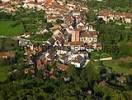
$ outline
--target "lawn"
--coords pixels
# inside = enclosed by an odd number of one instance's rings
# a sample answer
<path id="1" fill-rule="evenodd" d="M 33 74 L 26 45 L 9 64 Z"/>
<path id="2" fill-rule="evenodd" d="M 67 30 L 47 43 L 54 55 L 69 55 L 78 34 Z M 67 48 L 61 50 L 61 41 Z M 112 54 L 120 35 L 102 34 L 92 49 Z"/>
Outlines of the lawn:
<path id="1" fill-rule="evenodd" d="M 120 63 L 120 61 L 118 60 L 114 60 L 110 61 L 103 61 L 103 64 L 107 67 L 111 67 L 113 71 L 126 74 L 132 74 L 132 66 L 129 66 L 129 68 L 125 66 L 121 66 Z M 129 62 L 124 62 L 127 64 Z"/>
<path id="2" fill-rule="evenodd" d="M 120 50 L 119 55 L 122 57 L 132 56 L 132 41 L 128 41 L 130 42 L 122 42 L 118 43 L 119 49 Z M 130 32 L 130 34 L 131 34 L 131 33 Z"/>
<path id="3" fill-rule="evenodd" d="M 16 36 L 24 32 L 24 29 L 22 24 L 15 25 L 16 23 L 16 21 L 0 21 L 0 35 L 9 36 Z"/>
<path id="4" fill-rule="evenodd" d="M 122 58 L 116 59 L 110 61 L 103 61 L 103 64 L 105 67 L 107 67 L 107 68 L 112 68 L 113 71 L 117 73 L 131 74 L 132 75 L 132 63 L 131 62 L 132 60 L 131 59 L 132 59 L 132 57 L 128 57 L 123 59 L 127 59 L 125 61 L 122 61 Z M 100 62 L 97 61 L 97 62 L 94 62 L 94 66 L 96 66 L 96 68 L 98 69 L 100 65 Z M 128 59 L 130 59 L 129 61 Z M 130 61 L 131 60 L 131 61 Z M 122 64 L 123 63 L 123 64 Z"/>
<path id="5" fill-rule="evenodd" d="M 0 81 L 5 81 L 7 79 L 8 75 L 8 67 L 6 66 L 1 66 L 0 64 Z"/>

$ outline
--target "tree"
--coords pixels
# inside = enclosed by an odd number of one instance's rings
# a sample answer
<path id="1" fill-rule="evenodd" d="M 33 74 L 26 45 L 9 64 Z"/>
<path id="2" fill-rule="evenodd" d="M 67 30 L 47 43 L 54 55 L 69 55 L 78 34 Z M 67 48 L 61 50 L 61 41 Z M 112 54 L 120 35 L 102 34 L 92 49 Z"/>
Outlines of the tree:
<path id="1" fill-rule="evenodd" d="M 132 83 L 132 75 L 128 75 L 127 78 L 127 82 L 130 86 Z"/>
<path id="2" fill-rule="evenodd" d="M 31 9 L 20 7 L 18 8 L 17 9 L 15 13 L 14 18 L 16 21 L 17 19 L 17 23 L 16 24 L 22 23 L 24 27 L 26 33 L 27 32 L 35 32 L 41 29 L 46 27 L 47 20 L 46 19 L 45 15 L 45 11 L 41 10 L 38 11 L 37 9 Z"/>
<path id="3" fill-rule="evenodd" d="M 94 82 L 99 79 L 99 72 L 98 74 L 97 70 L 94 65 L 92 61 L 90 62 L 89 62 L 87 66 L 82 70 L 81 74 L 81 78 L 86 81 L 89 85 L 91 87 L 92 87 Z"/>
<path id="4" fill-rule="evenodd" d="M 56 22 L 57 24 L 61 24 L 65 21 L 58 19 L 57 19 Z"/>

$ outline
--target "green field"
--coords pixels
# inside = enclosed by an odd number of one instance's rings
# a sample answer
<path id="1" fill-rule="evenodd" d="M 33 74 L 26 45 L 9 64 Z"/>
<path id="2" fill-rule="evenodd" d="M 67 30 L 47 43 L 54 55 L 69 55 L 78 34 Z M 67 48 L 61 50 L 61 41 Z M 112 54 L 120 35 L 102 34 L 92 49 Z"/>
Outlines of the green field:
<path id="1" fill-rule="evenodd" d="M 22 24 L 14 25 L 17 23 L 14 21 L 0 21 L 0 35 L 9 36 L 15 36 L 19 35 L 24 32 L 24 29 Z"/>
<path id="2" fill-rule="evenodd" d="M 132 66 L 129 66 L 129 68 L 125 66 L 121 66 L 119 60 L 113 60 L 111 61 L 104 61 L 103 64 L 107 67 L 111 67 L 113 71 L 120 73 L 128 74 L 132 74 Z M 127 62 L 126 63 L 127 65 Z"/>
<path id="3" fill-rule="evenodd" d="M 8 75 L 8 67 L 6 66 L 1 66 L 0 64 L 0 81 L 5 81 L 7 79 Z"/>

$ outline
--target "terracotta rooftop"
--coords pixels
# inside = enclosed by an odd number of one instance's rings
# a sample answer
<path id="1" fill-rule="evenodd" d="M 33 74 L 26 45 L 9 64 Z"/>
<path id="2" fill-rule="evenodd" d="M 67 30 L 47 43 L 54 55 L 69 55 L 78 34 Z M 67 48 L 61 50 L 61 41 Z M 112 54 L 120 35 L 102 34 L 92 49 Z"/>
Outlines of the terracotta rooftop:
<path id="1" fill-rule="evenodd" d="M 99 33 L 96 31 L 89 31 L 88 34 L 89 32 L 90 36 L 98 35 Z"/>
<path id="2" fill-rule="evenodd" d="M 99 12 L 99 16 L 108 16 L 113 14 L 114 13 L 109 10 L 102 10 L 100 11 Z"/>
<path id="3" fill-rule="evenodd" d="M 82 32 L 84 33 L 80 33 L 80 37 L 89 37 L 89 34 L 86 32 Z"/>
<path id="4" fill-rule="evenodd" d="M 67 70 L 69 66 L 63 64 L 59 64 L 58 63 L 57 68 L 62 71 L 67 71 Z"/>
<path id="5" fill-rule="evenodd" d="M 73 60 L 71 61 L 75 62 L 82 63 L 82 62 L 84 58 L 80 55 L 79 55 Z"/>
<path id="6" fill-rule="evenodd" d="M 88 32 L 84 32 L 80 33 L 80 37 L 92 37 L 99 34 L 98 33 L 97 31 L 90 31 Z"/>
<path id="7" fill-rule="evenodd" d="M 7 53 L 5 50 L 4 52 L 0 52 L 0 58 L 6 58 L 11 57 L 15 57 L 15 52 L 11 51 L 7 51 Z"/>
<path id="8" fill-rule="evenodd" d="M 61 37 L 56 37 L 56 41 L 57 40 L 62 43 L 64 43 L 64 38 L 60 36 Z"/>
<path id="9" fill-rule="evenodd" d="M 83 42 L 77 41 L 73 42 L 70 42 L 70 45 L 83 45 Z"/>
<path id="10" fill-rule="evenodd" d="M 132 13 L 127 13 L 125 12 L 121 13 L 117 12 L 116 14 L 115 12 L 115 16 L 122 16 L 128 18 L 132 18 Z"/>
<path id="11" fill-rule="evenodd" d="M 128 18 L 132 18 L 132 13 L 122 12 L 113 12 L 109 10 L 102 10 L 97 14 L 100 16 L 108 16 L 112 15 L 117 16 L 122 16 Z"/>

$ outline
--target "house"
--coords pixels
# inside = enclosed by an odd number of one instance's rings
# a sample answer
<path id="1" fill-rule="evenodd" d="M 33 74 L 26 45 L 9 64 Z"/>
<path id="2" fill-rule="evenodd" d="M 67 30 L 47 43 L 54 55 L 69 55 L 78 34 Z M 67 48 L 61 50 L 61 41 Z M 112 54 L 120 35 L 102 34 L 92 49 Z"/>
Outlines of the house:
<path id="1" fill-rule="evenodd" d="M 24 34 L 22 35 L 21 36 L 21 37 L 26 39 L 31 37 L 30 36 L 29 34 Z"/>
<path id="2" fill-rule="evenodd" d="M 43 54 L 37 58 L 35 62 L 36 62 L 36 65 L 34 66 L 36 66 L 38 70 L 42 70 L 46 67 L 45 66 L 47 63 L 46 59 L 44 54 Z"/>
<path id="3" fill-rule="evenodd" d="M 76 17 L 81 15 L 80 11 L 75 11 L 71 14 L 74 16 L 76 16 Z"/>
<path id="4" fill-rule="evenodd" d="M 60 26 L 55 24 L 54 26 L 49 29 L 53 31 L 53 35 L 57 33 L 59 31 L 60 27 Z M 57 31 L 57 32 L 56 33 L 56 31 Z"/>
<path id="5" fill-rule="evenodd" d="M 54 62 L 52 61 L 57 60 L 57 56 L 56 52 L 51 50 L 51 52 L 49 49 L 48 53 L 45 54 L 46 61 L 50 62 Z"/>
<path id="6" fill-rule="evenodd" d="M 81 10 L 86 11 L 88 11 L 88 8 L 86 7 L 81 7 Z"/>
<path id="7" fill-rule="evenodd" d="M 86 25 L 85 30 L 88 31 L 96 31 L 92 25 L 89 25 L 89 23 L 86 23 Z"/>
<path id="8" fill-rule="evenodd" d="M 72 42 L 78 41 L 76 42 L 80 41 L 80 33 L 77 29 L 77 31 L 72 31 L 71 36 L 72 34 L 71 41 Z"/>
<path id="9" fill-rule="evenodd" d="M 60 1 L 62 0 L 57 0 L 57 3 L 59 3 L 59 5 L 64 5 L 65 1 L 65 0 Z"/>
<path id="10" fill-rule="evenodd" d="M 57 64 L 57 67 L 60 71 L 65 72 L 68 70 L 69 66 L 64 64 Z"/>
<path id="11" fill-rule="evenodd" d="M 65 42 L 70 42 L 71 40 L 72 35 L 68 33 L 67 32 L 66 30 L 64 33 Z"/>
<path id="12" fill-rule="evenodd" d="M 88 32 L 80 32 L 80 41 L 84 43 L 90 44 L 93 43 L 97 43 L 98 32 L 94 31 L 90 31 Z"/>
<path id="13" fill-rule="evenodd" d="M 83 31 L 84 26 L 85 26 L 83 22 L 79 22 L 77 25 L 77 28 L 81 28 Z"/>
<path id="14" fill-rule="evenodd" d="M 84 44 L 83 42 L 79 41 L 78 42 L 76 41 L 74 42 L 70 42 L 69 45 L 71 46 L 71 50 L 75 50 L 76 51 L 80 50 L 85 49 Z"/>
<path id="15" fill-rule="evenodd" d="M 0 59 L 6 59 L 11 58 L 15 58 L 15 52 L 11 51 L 1 51 L 0 54 Z"/>
<path id="16" fill-rule="evenodd" d="M 76 5 L 68 3 L 67 6 L 68 9 L 71 10 L 75 9 Z"/>
<path id="17" fill-rule="evenodd" d="M 120 13 L 116 12 L 118 13 L 115 13 L 115 19 L 117 20 L 121 20 L 123 22 L 128 23 L 132 23 L 132 13 L 125 13 L 127 12 Z"/>
<path id="18" fill-rule="evenodd" d="M 60 12 L 58 10 L 54 9 L 50 8 L 52 9 L 46 9 L 45 13 L 48 15 L 60 15 Z"/>
<path id="19" fill-rule="evenodd" d="M 95 47 L 96 50 L 102 50 L 102 44 L 101 43 L 97 43 Z"/>
<path id="20" fill-rule="evenodd" d="M 85 50 L 90 53 L 91 52 L 95 50 L 93 47 L 93 44 L 90 44 L 84 43 Z"/>
<path id="21" fill-rule="evenodd" d="M 1 3 L 6 3 L 12 1 L 10 0 L 0 0 L 3 2 Z"/>
<path id="22" fill-rule="evenodd" d="M 108 10 L 103 10 L 99 11 L 97 18 L 98 16 L 99 20 L 100 18 L 104 20 L 105 22 L 109 22 L 110 20 L 117 21 L 115 20 L 127 23 L 131 23 L 132 21 L 132 13 L 128 13 L 124 12 L 120 13 L 121 12 L 115 12 Z"/>
<path id="23" fill-rule="evenodd" d="M 53 34 L 54 37 L 60 36 L 62 34 L 60 30 L 58 29 L 54 31 Z M 61 26 L 56 26 L 59 27 Z"/>
<path id="24" fill-rule="evenodd" d="M 46 52 L 50 47 L 51 49 L 51 45 L 48 43 L 46 43 L 42 45 L 42 52 Z"/>
<path id="25" fill-rule="evenodd" d="M 55 2 L 55 0 L 43 0 L 46 6 L 52 6 Z"/>
<path id="26" fill-rule="evenodd" d="M 88 59 L 89 57 L 89 55 L 87 51 L 85 50 L 80 50 L 79 52 L 79 56 L 80 54 L 83 58 Z"/>
<path id="27" fill-rule="evenodd" d="M 35 74 L 35 70 L 32 68 L 25 68 L 24 70 L 24 74 Z"/>
<path id="28" fill-rule="evenodd" d="M 64 50 L 57 50 L 57 54 L 59 55 L 62 54 L 66 54 L 68 52 Z"/>
<path id="29" fill-rule="evenodd" d="M 1 9 L 5 12 L 11 13 L 16 11 L 11 5 L 9 0 L 9 2 L 7 1 L 0 3 L 0 9 Z"/>
<path id="30" fill-rule="evenodd" d="M 38 32 L 36 32 L 36 34 L 41 35 L 42 33 L 42 35 L 47 33 L 50 32 L 46 29 L 44 29 Z"/>
<path id="31" fill-rule="evenodd" d="M 63 80 L 66 82 L 68 82 L 72 79 L 69 77 L 63 77 Z"/>
<path id="32" fill-rule="evenodd" d="M 112 11 L 108 10 L 101 10 L 100 12 L 99 10 L 98 17 L 99 19 L 103 19 L 105 22 L 109 22 L 109 21 L 114 19 L 114 16 Z"/>
<path id="33" fill-rule="evenodd" d="M 116 81 L 121 84 L 124 84 L 126 81 L 126 77 L 122 74 L 117 74 L 116 77 Z"/>
<path id="34" fill-rule="evenodd" d="M 57 54 L 59 55 L 64 54 L 68 54 L 70 52 L 71 48 L 66 46 L 64 46 L 57 49 Z"/>
<path id="35" fill-rule="evenodd" d="M 34 59 L 34 63 L 38 70 L 43 70 L 44 69 L 46 65 L 50 63 L 56 59 L 56 53 L 50 49 L 46 52 L 36 54 L 36 57 Z"/>
<path id="36" fill-rule="evenodd" d="M 68 55 L 66 54 L 61 54 L 60 53 L 59 58 L 58 60 L 63 64 L 68 64 Z"/>
<path id="37" fill-rule="evenodd" d="M 56 22 L 58 20 L 56 19 L 63 20 L 63 16 L 53 15 L 48 15 L 47 18 L 47 22 Z"/>
<path id="38" fill-rule="evenodd" d="M 56 37 L 55 38 L 55 42 L 54 46 L 60 46 L 60 47 L 64 45 L 64 41 L 65 42 L 63 37 L 62 36 L 58 36 Z"/>
<path id="39" fill-rule="evenodd" d="M 22 47 L 29 45 L 27 44 L 31 44 L 30 40 L 20 38 L 19 40 L 18 38 L 19 44 L 19 46 L 24 46 Z"/>
<path id="40" fill-rule="evenodd" d="M 68 15 L 64 16 L 64 23 L 68 25 L 70 25 L 72 20 L 71 14 L 69 13 Z"/>
<path id="41" fill-rule="evenodd" d="M 54 44 L 56 40 L 53 38 L 49 38 L 51 39 L 48 39 L 47 43 L 51 44 L 49 45 L 54 45 Z"/>
<path id="42" fill-rule="evenodd" d="M 77 68 L 81 68 L 85 63 L 85 59 L 80 55 L 78 55 L 75 59 L 71 61 L 71 64 L 75 66 Z"/>

